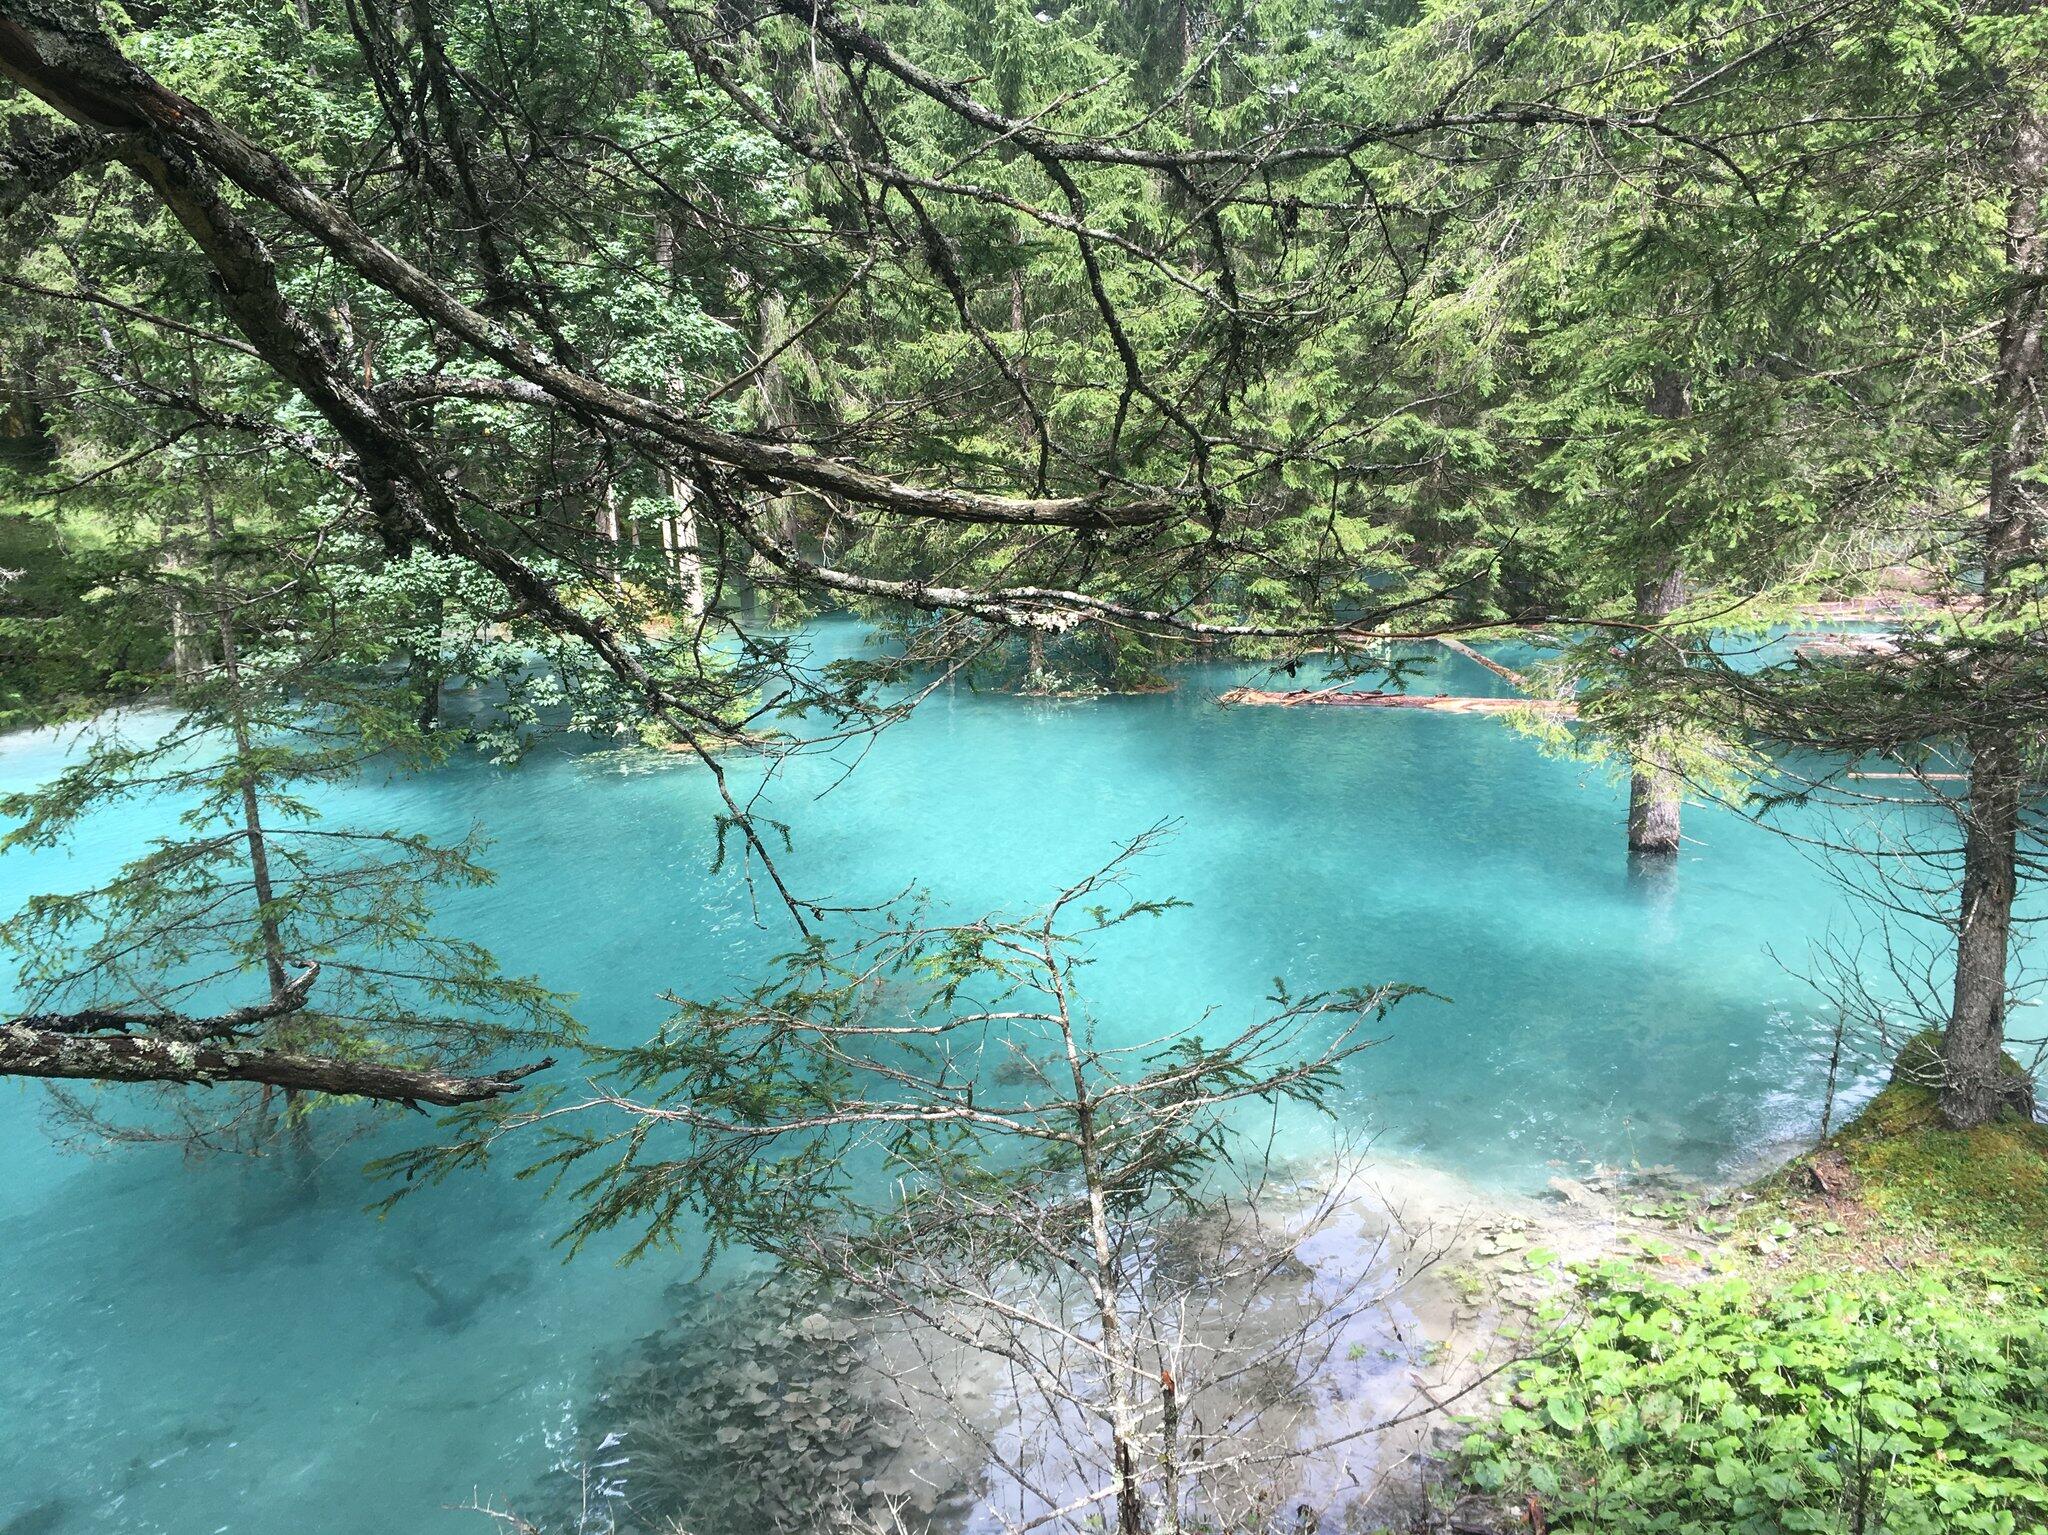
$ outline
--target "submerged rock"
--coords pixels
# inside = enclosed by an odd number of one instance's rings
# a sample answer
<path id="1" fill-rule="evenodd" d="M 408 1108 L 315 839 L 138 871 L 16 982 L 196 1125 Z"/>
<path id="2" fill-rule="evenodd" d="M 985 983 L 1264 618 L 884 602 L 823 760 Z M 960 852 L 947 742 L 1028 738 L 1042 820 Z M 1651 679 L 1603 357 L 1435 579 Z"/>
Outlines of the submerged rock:
<path id="1" fill-rule="evenodd" d="M 773 1281 L 754 1288 L 722 1292 L 677 1286 L 678 1314 L 669 1326 L 640 1340 L 605 1380 L 594 1402 L 579 1415 L 586 1427 L 541 1502 L 548 1535 L 682 1529 L 794 1535 L 884 1521 L 891 1511 L 910 1535 L 936 1527 L 974 1488 L 948 1475 L 946 1458 L 933 1456 L 881 1359 L 865 1313 L 791 1282 Z"/>
<path id="2" fill-rule="evenodd" d="M 69 1523 L 70 1504 L 62 1498 L 51 1498 L 32 1506 L 0 1523 L 0 1535 L 53 1535 Z"/>
<path id="3" fill-rule="evenodd" d="M 1599 1209 L 1606 1202 L 1584 1182 L 1571 1178 L 1553 1177 L 1548 1180 L 1548 1187 L 1568 1204 L 1587 1209 Z"/>

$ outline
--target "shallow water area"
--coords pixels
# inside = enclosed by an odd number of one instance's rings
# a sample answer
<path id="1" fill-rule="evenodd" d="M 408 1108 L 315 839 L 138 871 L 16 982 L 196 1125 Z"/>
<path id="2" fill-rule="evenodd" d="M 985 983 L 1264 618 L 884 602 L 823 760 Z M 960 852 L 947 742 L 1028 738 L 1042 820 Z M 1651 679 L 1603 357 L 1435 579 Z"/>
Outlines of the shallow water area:
<path id="1" fill-rule="evenodd" d="M 1133 871 L 1133 893 L 1192 903 L 1104 942 L 1085 997 L 1106 1042 L 1138 1043 L 1260 1008 L 1277 975 L 1294 991 L 1399 980 L 1430 990 L 1397 1008 L 1344 1086 L 1340 1130 L 1494 1190 L 1529 1192 L 1591 1166 L 1667 1166 L 1708 1178 L 1816 1124 L 1827 1046 L 1812 996 L 1769 951 L 1794 964 L 1845 907 L 1839 891 L 1797 847 L 1724 811 L 1688 810 L 1688 848 L 1670 868 L 1632 871 L 1622 848 L 1623 792 L 1598 770 L 1546 758 L 1496 719 L 1404 711 L 1219 709 L 1213 698 L 1254 668 L 1185 667 L 1174 694 L 1059 702 L 949 688 L 881 737 L 851 776 L 831 757 L 789 760 L 766 796 L 795 839 L 787 873 L 806 895 L 873 902 L 917 881 L 954 915 L 1028 908 L 1161 820 L 1178 829 Z M 664 1288 L 693 1267 L 660 1255 L 622 1271 L 597 1249 L 564 1266 L 551 1242 L 567 1215 L 504 1165 L 415 1196 L 382 1222 L 366 1215 L 365 1157 L 423 1134 L 423 1121 L 394 1124 L 369 1142 L 314 1129 L 311 1154 L 184 1164 L 175 1152 L 142 1147 L 91 1160 L 55 1148 L 36 1088 L 0 1083 L 0 1323 L 12 1345 L 0 1405 L 0 1535 L 204 1535 L 228 1531 L 439 1532 L 488 1527 L 450 1505 L 521 1496 L 578 1435 L 600 1361 L 661 1322 Z M 713 873 L 715 796 L 704 772 L 681 760 L 550 747 L 510 770 L 468 760 L 412 780 L 362 783 L 325 797 L 331 818 L 449 836 L 483 826 L 498 883 L 444 905 L 445 924 L 566 991 L 599 1039 L 632 1040 L 663 1018 L 662 992 L 710 996 L 756 976 L 791 934 L 732 865 Z M 163 809 L 140 802 L 99 818 L 70 852 L 0 858 L 0 909 L 102 876 L 161 829 Z M 46 733 L 0 740 L 0 791 L 36 784 L 62 762 L 64 739 Z M 1497 678 L 1452 659 L 1422 690 L 1499 693 Z M 1289 1152 L 1328 1148 L 1327 1128 L 1290 1125 Z M 858 645 L 851 625 L 825 623 L 821 645 Z"/>

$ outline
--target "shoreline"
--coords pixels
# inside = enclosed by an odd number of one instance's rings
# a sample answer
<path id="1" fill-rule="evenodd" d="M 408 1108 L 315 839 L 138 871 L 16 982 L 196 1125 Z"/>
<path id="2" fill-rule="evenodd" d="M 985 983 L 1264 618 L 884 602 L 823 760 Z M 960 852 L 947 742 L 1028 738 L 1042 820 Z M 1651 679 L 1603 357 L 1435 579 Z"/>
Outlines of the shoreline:
<path id="1" fill-rule="evenodd" d="M 1742 1160 L 1743 1176 L 1702 1180 L 1662 1171 L 1552 1177 L 1541 1194 L 1486 1188 L 1454 1171 L 1407 1159 L 1375 1159 L 1352 1172 L 1344 1194 L 1372 1211 L 1365 1223 L 1389 1235 L 1395 1267 L 1410 1270 L 1398 1298 L 1413 1319 L 1424 1364 L 1381 1377 L 1363 1397 L 1337 1401 L 1321 1423 L 1344 1432 L 1360 1420 L 1398 1420 L 1316 1476 L 1301 1479 L 1300 1498 L 1332 1529 L 1403 1527 L 1440 1491 L 1472 1417 L 1485 1417 L 1507 1400 L 1498 1377 L 1537 1350 L 1534 1329 L 1543 1308 L 1571 1290 L 1571 1267 L 1669 1246 L 1678 1217 L 1742 1196 L 1752 1185 L 1775 1176 L 1813 1148 L 1810 1142 L 1779 1141 Z M 1666 1252 L 1674 1278 L 1698 1271 L 1699 1264 Z"/>

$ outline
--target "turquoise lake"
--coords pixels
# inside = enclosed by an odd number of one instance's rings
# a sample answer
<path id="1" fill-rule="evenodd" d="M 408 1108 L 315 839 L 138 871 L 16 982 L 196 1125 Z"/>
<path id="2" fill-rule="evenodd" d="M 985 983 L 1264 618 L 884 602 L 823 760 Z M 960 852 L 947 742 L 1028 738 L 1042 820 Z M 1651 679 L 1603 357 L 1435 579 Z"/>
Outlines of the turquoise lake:
<path id="1" fill-rule="evenodd" d="M 821 757 L 787 762 L 767 795 L 796 842 L 787 867 L 805 894 L 873 902 L 916 881 L 953 914 L 1025 909 L 1166 818 L 1180 829 L 1134 872 L 1135 892 L 1192 904 L 1104 944 L 1086 998 L 1107 1038 L 1147 1039 L 1189 1026 L 1209 1007 L 1242 1018 L 1282 975 L 1295 990 L 1401 980 L 1441 995 L 1403 1004 L 1346 1082 L 1342 1123 L 1386 1153 L 1446 1167 L 1484 1186 L 1527 1189 L 1595 1164 L 1726 1174 L 1817 1126 L 1827 1044 L 1817 997 L 1790 973 L 1849 902 L 1801 848 L 1724 810 L 1688 809 L 1686 852 L 1663 876 L 1632 875 L 1622 844 L 1624 791 L 1599 770 L 1546 758 L 1495 719 L 1404 711 L 1220 709 L 1213 698 L 1250 670 L 1198 667 L 1169 695 L 1058 703 L 953 688 L 880 737 L 851 777 Z M 7 1535 L 194 1535 L 294 1531 L 423 1535 L 492 1527 L 453 1504 L 522 1499 L 576 1436 L 606 1353 L 653 1328 L 687 1263 L 657 1256 L 623 1272 L 596 1249 L 565 1266 L 551 1243 L 568 1214 L 500 1168 L 419 1194 L 382 1222 L 366 1215 L 365 1156 L 425 1132 L 425 1120 L 314 1148 L 315 1157 L 192 1162 L 154 1148 L 87 1157 L 54 1145 L 38 1088 L 0 1086 L 0 1331 L 10 1346 L 0 1401 L 0 1531 Z M 774 911 L 756 919 L 736 870 L 712 873 L 714 793 L 692 765 L 550 747 L 510 770 L 471 760 L 417 779 L 363 784 L 329 797 L 333 817 L 447 835 L 483 827 L 499 882 L 446 907 L 447 926 L 488 943 L 505 966 L 578 994 L 579 1013 L 601 1039 L 632 1040 L 664 1017 L 661 992 L 712 995 L 751 978 L 792 936 Z M 68 855 L 0 858 L 0 908 L 102 875 L 156 831 L 147 805 L 101 817 Z M 0 790 L 38 783 L 63 759 L 58 735 L 0 738 Z M 1457 660 L 1418 685 L 1425 691 L 1499 691 L 1493 677 Z"/>

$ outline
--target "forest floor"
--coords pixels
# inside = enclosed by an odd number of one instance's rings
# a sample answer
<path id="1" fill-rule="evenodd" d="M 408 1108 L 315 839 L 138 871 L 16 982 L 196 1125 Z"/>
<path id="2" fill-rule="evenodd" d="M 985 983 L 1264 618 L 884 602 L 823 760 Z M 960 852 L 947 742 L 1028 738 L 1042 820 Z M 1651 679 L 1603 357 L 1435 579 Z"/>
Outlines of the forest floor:
<path id="1" fill-rule="evenodd" d="M 1854 1528 L 1881 1506 L 1873 1530 L 2048 1529 L 2048 1124 L 2012 1122 L 1960 1133 L 1941 1124 L 1932 1090 L 1896 1081 L 1826 1141 L 1751 1182 L 1723 1190 L 1686 1190 L 1653 1178 L 1553 1179 L 1553 1198 L 1439 1212 L 1460 1225 L 1432 1280 L 1454 1303 L 1420 1306 L 1442 1361 L 1426 1391 L 1451 1405 L 1381 1463 L 1417 1469 L 1326 1529 L 1409 1532 L 1580 1531 Z"/>

